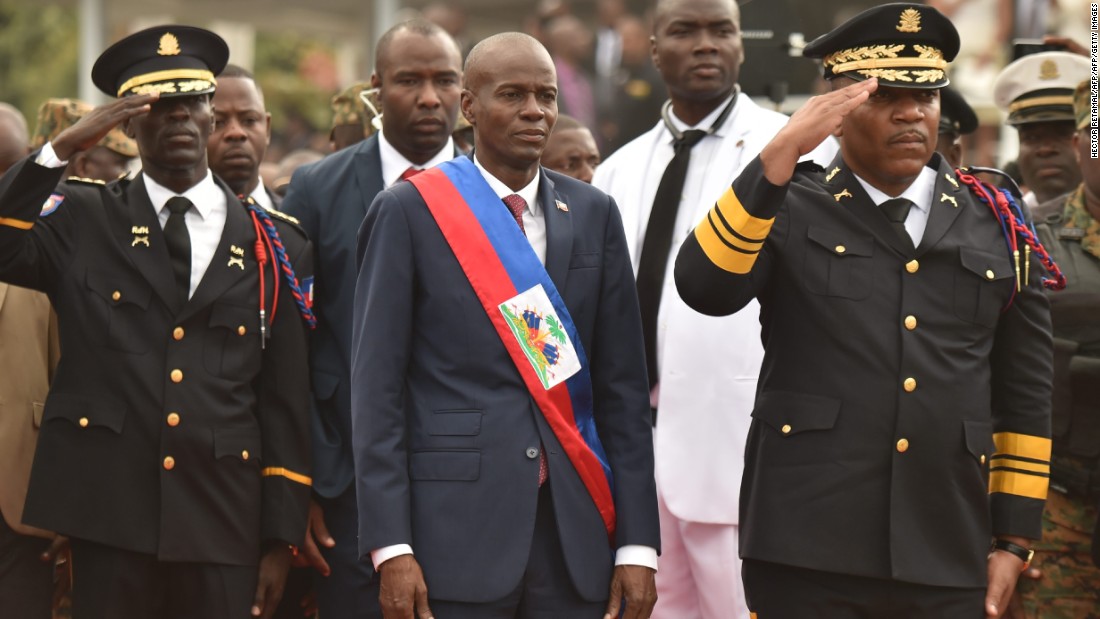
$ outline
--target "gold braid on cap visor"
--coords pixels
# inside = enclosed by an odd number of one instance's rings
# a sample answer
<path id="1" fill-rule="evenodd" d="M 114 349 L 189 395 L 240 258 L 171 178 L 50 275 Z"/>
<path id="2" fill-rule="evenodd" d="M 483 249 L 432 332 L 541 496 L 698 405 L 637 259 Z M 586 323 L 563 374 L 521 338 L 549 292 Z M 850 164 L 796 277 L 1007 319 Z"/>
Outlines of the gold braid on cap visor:
<path id="1" fill-rule="evenodd" d="M 921 82 L 933 82 L 943 78 L 947 63 L 943 57 L 942 51 L 934 47 L 913 44 L 913 49 L 917 52 L 917 56 L 898 56 L 907 46 L 903 44 L 893 45 L 885 45 L 866 46 L 841 50 L 828 55 L 823 59 L 823 64 L 835 75 L 856 71 L 868 77 L 876 77 L 890 81 Z"/>
<path id="2" fill-rule="evenodd" d="M 1042 106 L 1062 106 L 1073 107 L 1073 95 L 1067 95 L 1061 96 L 1055 95 L 1053 96 L 1045 96 L 1022 99 L 1014 102 L 1008 106 L 1009 112 L 1015 112 L 1024 109 Z"/>
<path id="3" fill-rule="evenodd" d="M 149 92 L 175 93 L 180 92 L 197 92 L 216 85 L 216 81 L 211 71 L 202 69 L 171 69 L 138 75 L 128 80 L 120 86 L 117 95 L 121 97 L 132 89 L 134 94 L 143 94 Z"/>

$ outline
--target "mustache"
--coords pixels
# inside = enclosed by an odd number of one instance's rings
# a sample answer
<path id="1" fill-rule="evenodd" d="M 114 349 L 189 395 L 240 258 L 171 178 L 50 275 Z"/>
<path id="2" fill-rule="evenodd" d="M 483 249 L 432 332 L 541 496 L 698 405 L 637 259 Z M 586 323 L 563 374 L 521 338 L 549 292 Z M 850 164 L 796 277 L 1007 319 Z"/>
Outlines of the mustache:
<path id="1" fill-rule="evenodd" d="M 893 143 L 901 141 L 909 141 L 913 138 L 917 138 L 920 142 L 924 143 L 928 141 L 928 135 L 917 129 L 905 129 L 890 136 L 888 140 L 889 143 Z"/>

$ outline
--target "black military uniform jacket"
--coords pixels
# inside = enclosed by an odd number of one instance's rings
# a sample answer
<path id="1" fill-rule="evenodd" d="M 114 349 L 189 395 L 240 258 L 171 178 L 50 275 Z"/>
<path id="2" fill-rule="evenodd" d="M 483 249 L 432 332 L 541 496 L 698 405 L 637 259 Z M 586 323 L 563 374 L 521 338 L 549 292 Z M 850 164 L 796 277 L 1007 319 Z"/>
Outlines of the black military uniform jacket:
<path id="1" fill-rule="evenodd" d="M 0 180 L 0 280 L 47 292 L 59 316 L 62 357 L 47 400 L 23 521 L 74 537 L 157 556 L 160 560 L 256 565 L 263 540 L 299 543 L 304 535 L 309 496 L 309 404 L 306 327 L 284 282 L 265 348 L 261 350 L 257 264 L 253 250 L 257 236 L 247 211 L 225 186 L 228 211 L 221 241 L 201 282 L 189 302 L 178 297 L 163 234 L 141 178 L 104 185 L 70 181 L 57 185 L 63 170 L 38 166 L 31 155 Z M 310 276 L 312 248 L 294 224 L 273 220 L 300 278 Z M 269 262 L 266 270 L 266 305 L 270 314 L 274 286 Z M 54 213 L 38 218 L 48 197 L 54 203 L 59 195 L 64 199 Z"/>
<path id="2" fill-rule="evenodd" d="M 712 316 L 733 313 L 754 297 L 759 298 L 765 355 L 748 443 L 741 497 L 741 550 L 743 557 L 820 570 L 940 586 L 979 587 L 986 584 L 986 561 L 992 534 L 1039 537 L 1050 457 L 1051 344 L 1049 310 L 1034 268 L 1028 285 L 1016 294 L 1015 272 L 999 223 L 936 154 L 929 165 L 938 172 L 927 228 L 917 249 L 907 249 L 839 155 L 828 171 L 799 169 L 789 186 L 775 187 L 766 181 L 759 159 L 750 164 L 681 248 L 675 268 L 676 285 L 685 302 Z"/>

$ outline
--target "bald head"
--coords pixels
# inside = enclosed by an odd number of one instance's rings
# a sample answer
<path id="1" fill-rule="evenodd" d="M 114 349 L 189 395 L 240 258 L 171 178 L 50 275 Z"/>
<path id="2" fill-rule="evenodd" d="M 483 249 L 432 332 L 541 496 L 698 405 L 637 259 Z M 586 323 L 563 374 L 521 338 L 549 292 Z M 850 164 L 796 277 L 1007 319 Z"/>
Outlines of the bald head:
<path id="1" fill-rule="evenodd" d="M 653 24 L 655 35 L 668 19 L 679 16 L 683 11 L 691 8 L 693 4 L 698 4 L 697 0 L 658 0 L 655 8 Z M 734 0 L 709 0 L 706 4 L 721 10 L 727 10 L 738 25 L 740 24 L 740 12 L 738 3 Z"/>
<path id="2" fill-rule="evenodd" d="M 548 52 L 538 40 L 526 34 L 518 32 L 505 32 L 494 35 L 483 40 L 473 47 L 467 56 L 464 67 L 464 89 L 472 91 L 476 91 L 484 81 L 487 74 L 494 71 L 501 54 L 517 53 L 521 51 L 544 57 L 552 66 L 552 61 Z"/>
<path id="3" fill-rule="evenodd" d="M 0 173 L 4 172 L 29 153 L 29 137 L 27 123 L 21 112 L 12 105 L 0 101 Z"/>
<path id="4" fill-rule="evenodd" d="M 448 52 L 453 51 L 455 57 L 461 62 L 461 53 L 456 42 L 448 32 L 434 22 L 421 18 L 402 22 L 392 27 L 383 34 L 378 41 L 375 51 L 375 72 L 380 75 L 385 74 L 392 60 L 391 49 L 395 40 L 401 37 L 410 35 L 422 37 L 439 37 L 447 41 Z"/>

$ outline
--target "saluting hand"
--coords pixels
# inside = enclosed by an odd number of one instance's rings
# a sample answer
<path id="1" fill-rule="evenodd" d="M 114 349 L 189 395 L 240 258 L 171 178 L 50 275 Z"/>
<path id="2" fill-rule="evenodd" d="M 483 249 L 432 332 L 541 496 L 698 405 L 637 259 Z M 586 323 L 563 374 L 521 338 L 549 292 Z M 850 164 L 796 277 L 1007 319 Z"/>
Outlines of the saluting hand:
<path id="1" fill-rule="evenodd" d="M 777 186 L 786 184 L 792 177 L 799 158 L 815 149 L 828 137 L 837 133 L 845 116 L 864 102 L 878 87 L 877 79 L 871 78 L 828 93 L 810 98 L 792 117 L 761 152 L 760 156 L 765 176 L 770 183 Z"/>
<path id="2" fill-rule="evenodd" d="M 623 610 L 623 619 L 649 619 L 657 599 L 655 583 L 655 571 L 648 567 L 636 565 L 617 565 L 614 569 L 610 589 L 609 603 L 603 619 L 618 619 L 621 606 Z"/>
<path id="3" fill-rule="evenodd" d="M 384 619 L 434 619 L 428 604 L 427 588 L 420 565 L 410 553 L 388 559 L 379 566 L 380 580 L 380 591 L 379 596 Z"/>
<path id="4" fill-rule="evenodd" d="M 56 156 L 63 161 L 68 161 L 76 154 L 95 146 L 110 130 L 129 119 L 149 112 L 152 103 L 159 99 L 159 92 L 123 97 L 95 108 L 76 123 L 59 133 L 51 142 Z"/>

